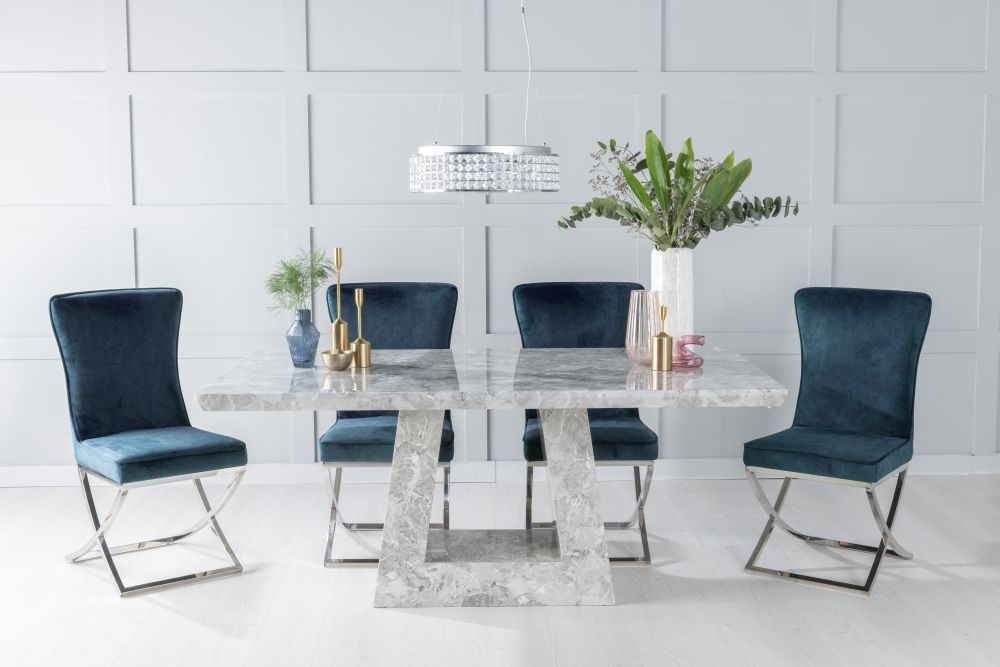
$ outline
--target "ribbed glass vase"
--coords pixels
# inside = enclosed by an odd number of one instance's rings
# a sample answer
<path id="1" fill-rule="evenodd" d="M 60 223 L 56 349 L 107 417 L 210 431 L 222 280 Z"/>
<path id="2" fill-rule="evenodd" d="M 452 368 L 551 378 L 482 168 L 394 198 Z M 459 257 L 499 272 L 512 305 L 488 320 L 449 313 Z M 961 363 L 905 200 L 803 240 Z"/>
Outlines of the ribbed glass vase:
<path id="1" fill-rule="evenodd" d="M 659 294 L 653 291 L 641 290 L 632 290 L 630 297 L 625 344 L 627 356 L 633 363 L 649 366 L 651 362 L 651 337 L 658 332 L 657 316 L 659 305 Z"/>
<path id="2" fill-rule="evenodd" d="M 286 333 L 286 339 L 293 365 L 299 368 L 312 368 L 315 364 L 315 360 L 320 334 L 311 319 L 311 309 L 295 309 L 294 314 L 294 321 Z"/>

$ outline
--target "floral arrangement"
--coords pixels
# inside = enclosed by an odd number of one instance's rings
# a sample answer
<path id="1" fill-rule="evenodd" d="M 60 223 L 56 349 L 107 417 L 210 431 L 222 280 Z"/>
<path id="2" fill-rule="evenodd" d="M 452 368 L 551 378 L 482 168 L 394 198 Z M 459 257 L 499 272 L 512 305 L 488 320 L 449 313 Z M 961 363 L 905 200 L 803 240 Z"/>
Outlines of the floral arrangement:
<path id="1" fill-rule="evenodd" d="M 787 196 L 749 197 L 739 190 L 751 172 L 752 164 L 749 158 L 736 162 L 734 153 L 730 153 L 721 163 L 708 158 L 696 158 L 689 137 L 676 157 L 665 151 L 659 137 L 650 129 L 645 136 L 645 154 L 612 140 L 598 143 L 599 150 L 591 155 L 595 162 L 589 183 L 598 195 L 581 206 L 572 206 L 570 215 L 557 221 L 561 228 L 575 228 L 578 222 L 593 216 L 615 220 L 652 243 L 657 250 L 672 248 L 693 248 L 713 231 L 720 231 L 737 224 L 751 224 L 780 215 L 797 215 L 800 207 Z"/>

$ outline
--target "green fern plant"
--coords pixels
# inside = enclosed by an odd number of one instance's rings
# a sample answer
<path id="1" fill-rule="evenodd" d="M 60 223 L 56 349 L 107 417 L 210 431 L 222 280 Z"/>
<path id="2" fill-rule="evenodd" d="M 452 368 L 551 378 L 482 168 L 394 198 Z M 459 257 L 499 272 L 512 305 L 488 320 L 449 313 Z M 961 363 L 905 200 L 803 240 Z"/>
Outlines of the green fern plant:
<path id="1" fill-rule="evenodd" d="M 331 260 L 322 249 L 318 250 L 302 251 L 293 258 L 280 260 L 265 282 L 265 288 L 272 298 L 274 304 L 269 308 L 274 311 L 289 311 L 309 308 L 311 297 L 314 291 L 327 283 L 335 270 Z"/>
<path id="2" fill-rule="evenodd" d="M 575 228 L 577 223 L 592 216 L 615 220 L 652 242 L 657 251 L 672 248 L 693 248 L 712 232 L 743 223 L 755 224 L 761 220 L 782 215 L 797 215 L 800 207 L 787 196 L 749 197 L 740 192 L 740 188 L 752 171 L 752 161 L 748 158 L 736 163 L 734 153 L 730 153 L 720 164 L 709 158 L 696 159 L 690 137 L 675 158 L 665 151 L 660 139 L 652 129 L 645 134 L 645 155 L 613 140 L 598 143 L 599 150 L 591 155 L 595 160 L 590 184 L 600 194 L 582 206 L 572 206 L 570 215 L 557 221 L 561 228 Z"/>

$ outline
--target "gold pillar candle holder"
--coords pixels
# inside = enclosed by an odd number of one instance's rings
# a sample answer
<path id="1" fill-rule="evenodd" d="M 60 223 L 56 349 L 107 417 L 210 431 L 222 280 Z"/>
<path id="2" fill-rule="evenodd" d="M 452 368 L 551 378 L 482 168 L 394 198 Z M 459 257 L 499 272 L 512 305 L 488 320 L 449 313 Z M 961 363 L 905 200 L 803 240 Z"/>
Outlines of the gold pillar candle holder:
<path id="1" fill-rule="evenodd" d="M 355 303 L 357 308 L 358 336 L 351 344 L 351 349 L 354 354 L 354 368 L 367 368 L 371 366 L 371 343 L 362 338 L 362 309 L 364 298 L 362 287 L 354 290 Z"/>
<path id="2" fill-rule="evenodd" d="M 659 309 L 660 331 L 655 335 L 651 337 L 650 345 L 651 349 L 651 366 L 653 371 L 668 371 L 672 370 L 672 358 L 673 342 L 672 337 L 664 332 L 664 324 L 667 314 L 667 306 L 660 305 Z"/>
<path id="3" fill-rule="evenodd" d="M 334 263 L 336 274 L 336 319 L 332 324 L 332 351 L 337 352 L 348 352 L 350 349 L 349 336 L 349 328 L 347 322 L 342 319 L 341 302 L 341 279 L 342 257 L 342 248 L 336 247 L 334 254 Z"/>

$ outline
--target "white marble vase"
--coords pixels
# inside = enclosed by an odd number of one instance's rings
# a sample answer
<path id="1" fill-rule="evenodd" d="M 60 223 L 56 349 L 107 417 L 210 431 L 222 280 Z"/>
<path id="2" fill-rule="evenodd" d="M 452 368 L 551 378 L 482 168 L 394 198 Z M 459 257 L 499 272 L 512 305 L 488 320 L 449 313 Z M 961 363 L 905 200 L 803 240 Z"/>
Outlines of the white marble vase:
<path id="1" fill-rule="evenodd" d="M 693 248 L 671 248 L 664 251 L 653 249 L 651 255 L 651 277 L 649 290 L 660 292 L 660 304 L 669 307 L 665 325 L 665 332 L 674 338 L 695 333 L 693 321 Z"/>

